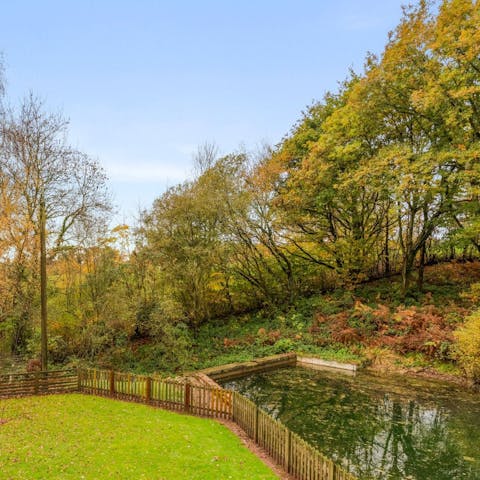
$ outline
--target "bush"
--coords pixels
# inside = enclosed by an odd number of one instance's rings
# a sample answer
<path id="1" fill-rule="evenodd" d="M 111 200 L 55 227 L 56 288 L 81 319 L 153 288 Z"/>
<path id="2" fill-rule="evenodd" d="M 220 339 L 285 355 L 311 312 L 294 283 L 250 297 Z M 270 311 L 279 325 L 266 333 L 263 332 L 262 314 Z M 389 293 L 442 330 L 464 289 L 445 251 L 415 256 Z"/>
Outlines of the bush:
<path id="1" fill-rule="evenodd" d="M 188 362 L 192 348 L 192 335 L 185 318 L 180 307 L 175 301 L 165 299 L 149 313 L 148 334 L 152 342 L 152 348 L 148 356 L 149 369 L 175 371 L 181 370 Z"/>
<path id="2" fill-rule="evenodd" d="M 467 318 L 465 324 L 456 330 L 454 334 L 456 339 L 456 355 L 458 362 L 463 369 L 466 375 L 475 385 L 480 386 L 480 308 Z"/>
<path id="3" fill-rule="evenodd" d="M 285 338 L 281 338 L 274 344 L 273 348 L 273 352 L 276 354 L 286 353 L 295 350 L 295 344 L 291 339 Z"/>
<path id="4" fill-rule="evenodd" d="M 466 299 L 474 304 L 478 304 L 480 300 L 480 283 L 473 283 L 472 285 L 471 283 L 469 290 L 460 294 L 460 297 Z"/>

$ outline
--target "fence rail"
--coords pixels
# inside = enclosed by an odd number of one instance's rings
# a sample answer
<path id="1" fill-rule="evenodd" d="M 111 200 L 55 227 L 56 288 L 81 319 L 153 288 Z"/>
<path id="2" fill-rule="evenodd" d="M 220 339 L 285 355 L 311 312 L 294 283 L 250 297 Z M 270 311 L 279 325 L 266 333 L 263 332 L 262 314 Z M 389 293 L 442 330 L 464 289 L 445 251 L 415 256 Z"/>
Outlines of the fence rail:
<path id="1" fill-rule="evenodd" d="M 144 403 L 172 410 L 188 412 L 195 415 L 229 419 L 232 417 L 232 401 L 233 393 L 227 390 L 203 385 L 193 385 L 187 382 L 153 376 L 146 376 L 89 369 L 91 370 L 78 370 L 78 386 L 80 391 L 93 394 Z"/>
<path id="2" fill-rule="evenodd" d="M 147 404 L 177 411 L 181 411 L 195 415 L 233 420 L 237 424 L 280 465 L 295 478 L 301 480 L 358 480 L 354 476 L 328 458 L 280 422 L 272 417 L 247 398 L 239 393 L 208 385 L 198 385 L 172 379 L 93 369 L 81 369 L 77 371 L 68 370 L 5 375 L 0 375 L 0 398 L 33 394 L 67 392 L 75 391 Z"/>
<path id="3" fill-rule="evenodd" d="M 58 370 L 56 371 L 21 373 L 16 373 L 0 375 L 0 398 L 24 396 L 50 393 L 69 392 L 78 390 L 78 378 L 76 370 Z"/>

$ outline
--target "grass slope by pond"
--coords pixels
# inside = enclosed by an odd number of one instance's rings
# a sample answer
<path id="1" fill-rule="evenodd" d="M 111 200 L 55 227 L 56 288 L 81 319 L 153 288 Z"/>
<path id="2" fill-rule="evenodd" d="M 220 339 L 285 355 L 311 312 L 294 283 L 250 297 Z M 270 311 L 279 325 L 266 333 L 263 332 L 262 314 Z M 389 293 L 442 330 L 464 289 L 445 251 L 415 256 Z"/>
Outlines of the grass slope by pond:
<path id="1" fill-rule="evenodd" d="M 135 404 L 76 394 L 5 400 L 0 401 L 0 478 L 7 480 L 60 479 L 64 480 L 143 479 L 153 480 L 194 479 L 202 480 L 213 479 L 263 479 L 268 480 L 277 478 L 265 465 L 242 445 L 239 439 L 224 426 L 214 421 L 187 416 Z"/>

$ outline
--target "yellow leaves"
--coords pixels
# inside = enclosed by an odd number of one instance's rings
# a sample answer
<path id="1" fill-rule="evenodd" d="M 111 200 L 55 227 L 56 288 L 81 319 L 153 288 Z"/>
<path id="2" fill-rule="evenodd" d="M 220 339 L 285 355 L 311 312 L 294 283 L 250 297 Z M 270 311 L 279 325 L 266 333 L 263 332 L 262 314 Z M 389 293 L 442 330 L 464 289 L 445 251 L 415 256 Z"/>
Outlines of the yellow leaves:
<path id="1" fill-rule="evenodd" d="M 476 58 L 469 55 L 470 49 L 478 51 L 478 37 L 479 33 L 478 28 L 480 17 L 478 1 L 468 0 L 454 0 L 443 3 L 440 9 L 436 24 L 436 40 L 433 45 L 434 48 L 445 50 L 450 54 L 454 55 L 463 56 L 468 55 L 468 61 Z"/>
<path id="2" fill-rule="evenodd" d="M 465 324 L 455 331 L 454 335 L 456 340 L 456 347 L 457 359 L 464 369 L 468 377 L 475 382 L 480 383 L 480 310 L 476 310 L 471 316 L 467 317 Z"/>
<path id="3" fill-rule="evenodd" d="M 394 313 L 392 318 L 398 323 L 408 323 L 412 322 L 415 318 L 417 314 L 417 310 L 415 306 L 411 306 L 413 307 L 405 308 L 401 308 L 399 307 L 395 313 Z"/>
<path id="4" fill-rule="evenodd" d="M 372 312 L 372 308 L 367 305 L 363 303 L 359 300 L 356 300 L 354 304 L 354 308 L 353 308 L 355 313 L 364 314 L 368 314 Z"/>
<path id="5" fill-rule="evenodd" d="M 215 271 L 210 274 L 210 278 L 208 283 L 208 287 L 214 292 L 220 292 L 224 290 L 225 288 L 225 274 L 222 272 Z"/>
<path id="6" fill-rule="evenodd" d="M 471 86 L 466 86 L 459 88 L 455 90 L 450 90 L 449 92 L 452 98 L 457 99 L 461 99 L 471 97 L 469 96 L 480 94 L 480 85 L 469 85 Z"/>
<path id="7" fill-rule="evenodd" d="M 459 296 L 468 300 L 474 304 L 476 304 L 480 303 L 480 283 L 474 283 L 470 285 L 470 289 L 466 292 L 462 292 Z"/>
<path id="8" fill-rule="evenodd" d="M 128 225 L 124 224 L 121 224 L 116 226 L 110 231 L 113 233 L 119 233 L 123 232 L 128 231 L 130 227 Z"/>

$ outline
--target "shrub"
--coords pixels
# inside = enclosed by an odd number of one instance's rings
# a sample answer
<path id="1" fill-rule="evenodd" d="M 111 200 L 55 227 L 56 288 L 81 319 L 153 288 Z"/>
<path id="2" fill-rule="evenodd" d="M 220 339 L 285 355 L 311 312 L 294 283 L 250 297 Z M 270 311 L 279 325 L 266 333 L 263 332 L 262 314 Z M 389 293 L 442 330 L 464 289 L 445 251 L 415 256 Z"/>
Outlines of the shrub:
<path id="1" fill-rule="evenodd" d="M 273 349 L 274 353 L 278 354 L 283 353 L 287 353 L 287 352 L 295 350 L 295 343 L 291 339 L 285 338 L 281 338 L 274 344 Z"/>
<path id="2" fill-rule="evenodd" d="M 356 329 L 357 334 L 362 337 L 370 337 L 374 332 L 378 330 L 379 326 L 383 321 L 383 314 L 381 310 L 377 310 L 381 313 L 377 316 L 375 311 L 367 305 L 357 300 L 351 313 L 348 322 L 350 329 Z"/>
<path id="3" fill-rule="evenodd" d="M 480 283 L 473 283 L 472 285 L 471 283 L 469 290 L 465 292 L 460 293 L 460 297 L 466 299 L 474 304 L 478 303 L 480 300 Z"/>
<path id="4" fill-rule="evenodd" d="M 480 308 L 467 318 L 465 324 L 456 330 L 454 334 L 456 339 L 456 356 L 459 363 L 468 378 L 476 385 L 480 385 Z"/>
<path id="5" fill-rule="evenodd" d="M 259 345 L 275 345 L 277 341 L 281 338 L 281 334 L 280 330 L 272 330 L 268 331 L 263 327 L 258 330 L 257 334 L 256 343 Z"/>

